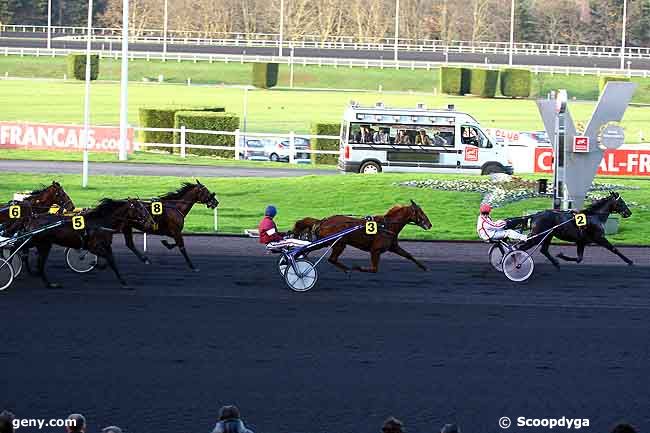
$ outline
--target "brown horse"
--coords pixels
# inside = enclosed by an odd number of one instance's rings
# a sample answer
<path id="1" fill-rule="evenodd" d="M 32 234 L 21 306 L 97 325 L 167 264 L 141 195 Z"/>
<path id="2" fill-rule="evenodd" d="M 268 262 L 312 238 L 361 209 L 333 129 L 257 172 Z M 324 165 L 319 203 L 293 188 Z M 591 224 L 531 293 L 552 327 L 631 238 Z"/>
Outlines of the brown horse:
<path id="1" fill-rule="evenodd" d="M 198 271 L 191 261 L 185 248 L 182 233 L 185 218 L 196 203 L 201 203 L 212 209 L 216 208 L 219 202 L 216 198 L 216 194 L 209 191 L 207 187 L 196 180 L 196 183 L 185 183 L 176 191 L 168 193 L 154 200 L 162 203 L 161 215 L 152 215 L 155 222 L 154 228 L 146 228 L 136 224 L 124 226 L 122 230 L 127 247 L 144 263 L 149 264 L 149 259 L 135 247 L 133 239 L 133 227 L 146 233 L 174 238 L 175 243 L 171 244 L 165 240 L 160 241 L 166 248 L 171 249 L 178 247 L 186 261 L 187 265 L 194 271 Z M 151 209 L 152 201 L 142 201 L 145 205 Z"/>
<path id="2" fill-rule="evenodd" d="M 369 268 L 357 267 L 351 269 L 363 272 L 377 272 L 381 254 L 388 251 L 403 257 L 413 262 L 422 270 L 428 269 L 399 245 L 398 240 L 399 233 L 408 224 L 414 224 L 428 231 L 432 226 L 426 214 L 412 199 L 411 204 L 407 206 L 394 206 L 386 214 L 372 217 L 372 221 L 377 222 L 377 234 L 367 234 L 365 230 L 357 230 L 347 235 L 335 244 L 328 261 L 348 273 L 349 268 L 338 260 L 340 256 L 348 245 L 371 253 L 371 264 Z M 319 221 L 313 218 L 307 218 L 297 221 L 292 232 L 299 233 L 308 230 L 319 238 L 334 234 L 348 228 L 360 225 L 365 225 L 368 220 L 341 215 L 335 215 Z"/>
<path id="3" fill-rule="evenodd" d="M 57 205 L 61 208 L 70 211 L 74 209 L 74 204 L 71 199 L 58 182 L 53 181 L 52 184 L 37 190 L 32 191 L 29 196 L 18 202 L 10 201 L 5 205 L 0 207 L 0 225 L 11 222 L 11 217 L 9 213 L 11 204 L 20 206 L 20 213 L 21 217 L 28 216 L 35 214 L 41 214 L 49 212 L 52 206 Z"/>

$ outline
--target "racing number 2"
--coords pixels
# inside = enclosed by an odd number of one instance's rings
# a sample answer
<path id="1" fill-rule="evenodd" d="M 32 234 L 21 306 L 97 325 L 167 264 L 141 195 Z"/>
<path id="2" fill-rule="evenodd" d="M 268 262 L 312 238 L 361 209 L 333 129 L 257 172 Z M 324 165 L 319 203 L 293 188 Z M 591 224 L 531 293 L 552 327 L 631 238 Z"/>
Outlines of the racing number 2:
<path id="1" fill-rule="evenodd" d="M 9 207 L 9 217 L 12 219 L 19 219 L 21 216 L 21 209 L 19 205 L 13 205 Z"/>
<path id="2" fill-rule="evenodd" d="M 373 221 L 367 221 L 365 226 L 365 230 L 366 234 L 371 235 L 377 234 L 377 222 Z"/>
<path id="3" fill-rule="evenodd" d="M 162 203 L 158 201 L 154 201 L 151 205 L 152 214 L 155 215 L 162 215 L 163 211 L 163 207 Z"/>
<path id="4" fill-rule="evenodd" d="M 575 221 L 577 226 L 579 227 L 583 227 L 587 225 L 587 217 L 584 213 L 580 213 L 575 215 Z"/>
<path id="5" fill-rule="evenodd" d="M 85 227 L 85 221 L 83 216 L 79 215 L 72 217 L 72 225 L 74 230 L 83 230 Z"/>

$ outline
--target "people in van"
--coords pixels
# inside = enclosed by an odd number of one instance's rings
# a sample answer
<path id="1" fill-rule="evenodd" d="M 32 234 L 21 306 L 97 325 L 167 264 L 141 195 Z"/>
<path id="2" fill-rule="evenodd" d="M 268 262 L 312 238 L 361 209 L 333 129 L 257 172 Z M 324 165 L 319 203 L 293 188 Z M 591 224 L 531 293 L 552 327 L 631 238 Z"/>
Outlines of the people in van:
<path id="1" fill-rule="evenodd" d="M 419 129 L 417 137 L 416 135 L 416 140 L 415 144 L 418 145 L 429 146 L 433 145 L 431 140 L 424 129 Z"/>
<path id="2" fill-rule="evenodd" d="M 373 138 L 374 143 L 382 144 L 386 144 L 389 143 L 389 129 L 385 128 L 381 128 L 376 132 L 374 133 Z"/>
<path id="3" fill-rule="evenodd" d="M 467 126 L 462 126 L 462 143 L 470 145 L 479 146 L 479 141 L 478 134 L 475 128 Z"/>
<path id="4" fill-rule="evenodd" d="M 413 144 L 412 143 L 411 139 L 405 130 L 398 130 L 395 142 L 398 144 L 409 145 Z"/>

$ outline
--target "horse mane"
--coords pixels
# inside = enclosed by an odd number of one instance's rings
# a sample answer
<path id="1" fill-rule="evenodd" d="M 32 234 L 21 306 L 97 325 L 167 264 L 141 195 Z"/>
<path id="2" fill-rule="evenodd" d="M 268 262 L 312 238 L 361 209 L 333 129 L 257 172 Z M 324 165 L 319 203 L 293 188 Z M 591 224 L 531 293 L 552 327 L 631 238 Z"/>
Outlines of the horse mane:
<path id="1" fill-rule="evenodd" d="M 184 182 L 178 190 L 169 192 L 159 197 L 160 199 L 165 200 L 174 200 L 179 199 L 185 195 L 189 190 L 197 186 L 197 184 L 189 182 Z"/>
<path id="2" fill-rule="evenodd" d="M 124 205 L 125 200 L 116 200 L 108 198 L 104 198 L 100 200 L 98 205 L 87 212 L 87 216 L 92 217 L 99 217 L 109 215 L 113 213 L 118 208 Z"/>
<path id="3" fill-rule="evenodd" d="M 385 216 L 388 216 L 393 214 L 409 206 L 395 205 L 386 212 Z"/>
<path id="4" fill-rule="evenodd" d="M 47 190 L 51 185 L 41 185 L 41 188 L 39 189 L 34 190 L 29 193 L 29 196 L 30 198 L 37 195 L 41 194 Z"/>
<path id="5" fill-rule="evenodd" d="M 594 201 L 590 204 L 584 209 L 584 212 L 588 213 L 597 211 L 602 205 L 612 199 L 611 195 L 596 200 Z"/>

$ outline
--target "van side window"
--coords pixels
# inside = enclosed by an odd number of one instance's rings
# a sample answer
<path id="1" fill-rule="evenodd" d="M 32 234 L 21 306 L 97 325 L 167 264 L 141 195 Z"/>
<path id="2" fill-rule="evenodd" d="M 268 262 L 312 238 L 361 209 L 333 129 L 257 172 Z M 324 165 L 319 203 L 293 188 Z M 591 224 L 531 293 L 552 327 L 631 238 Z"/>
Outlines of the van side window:
<path id="1" fill-rule="evenodd" d="M 468 125 L 463 125 L 461 128 L 461 139 L 462 144 L 467 145 L 471 145 L 476 146 L 480 148 L 490 148 L 493 146 L 484 134 L 483 134 L 481 130 L 474 126 Z"/>

